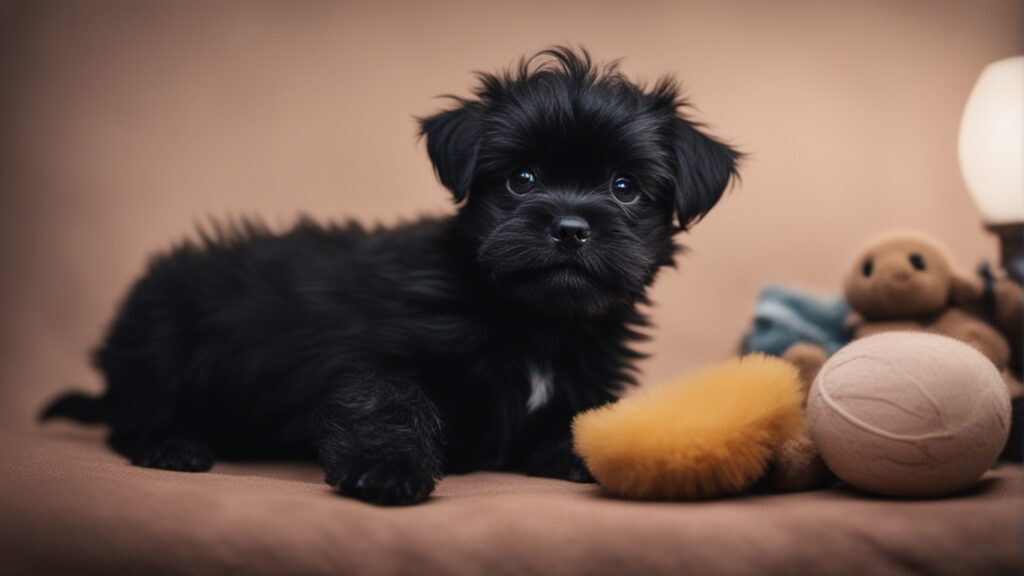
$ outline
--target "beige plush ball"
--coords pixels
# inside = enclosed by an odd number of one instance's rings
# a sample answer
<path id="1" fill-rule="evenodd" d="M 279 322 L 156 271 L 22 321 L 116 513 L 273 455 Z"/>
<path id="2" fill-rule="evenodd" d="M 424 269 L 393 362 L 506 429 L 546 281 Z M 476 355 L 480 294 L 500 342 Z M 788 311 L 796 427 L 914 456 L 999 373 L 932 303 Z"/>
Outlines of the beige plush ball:
<path id="1" fill-rule="evenodd" d="M 840 350 L 825 363 L 811 388 L 806 409 L 808 428 L 825 462 L 840 479 L 863 490 L 893 496 L 928 497 L 948 494 L 970 488 L 995 461 L 1008 437 L 1011 405 L 1004 381 L 989 359 L 971 347 L 951 338 L 927 333 L 889 332 L 857 340 Z"/>

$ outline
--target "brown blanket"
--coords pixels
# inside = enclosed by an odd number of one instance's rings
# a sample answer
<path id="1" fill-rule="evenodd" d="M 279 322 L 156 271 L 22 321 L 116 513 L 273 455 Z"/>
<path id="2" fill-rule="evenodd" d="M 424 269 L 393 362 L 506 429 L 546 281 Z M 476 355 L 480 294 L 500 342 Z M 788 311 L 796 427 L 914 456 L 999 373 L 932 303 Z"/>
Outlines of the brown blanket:
<path id="1" fill-rule="evenodd" d="M 607 499 L 596 486 L 494 473 L 447 477 L 427 504 L 406 508 L 378 508 L 331 494 L 314 465 L 302 463 L 222 464 L 207 474 L 173 473 L 132 467 L 102 444 L 100 433 L 57 424 L 42 431 L 0 434 L 0 574 L 96 573 L 281 574 L 675 574 L 950 574 L 1019 574 L 1023 568 L 1021 528 L 1024 517 L 1024 468 L 1005 466 L 993 471 L 969 494 L 943 500 L 907 501 L 877 499 L 840 489 L 792 495 L 756 496 L 700 503 L 639 503 Z"/>

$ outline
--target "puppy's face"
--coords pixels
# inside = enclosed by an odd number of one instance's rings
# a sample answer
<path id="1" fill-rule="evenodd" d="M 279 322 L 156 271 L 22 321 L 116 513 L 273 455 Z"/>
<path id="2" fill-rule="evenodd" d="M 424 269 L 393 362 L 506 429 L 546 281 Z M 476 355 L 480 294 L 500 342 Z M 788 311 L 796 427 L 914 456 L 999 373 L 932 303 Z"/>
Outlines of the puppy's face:
<path id="1" fill-rule="evenodd" d="M 719 199 L 735 172 L 737 152 L 703 133 L 677 113 L 683 104 L 672 81 L 664 80 L 647 91 L 623 78 L 613 67 L 595 68 L 587 55 L 556 48 L 522 63 L 517 70 L 500 75 L 483 75 L 474 100 L 460 100 L 456 108 L 422 120 L 422 130 L 438 177 L 461 204 L 458 221 L 481 267 L 504 293 L 534 309 L 556 314 L 595 315 L 640 299 L 660 266 L 673 263 L 673 235 L 706 214 Z"/>

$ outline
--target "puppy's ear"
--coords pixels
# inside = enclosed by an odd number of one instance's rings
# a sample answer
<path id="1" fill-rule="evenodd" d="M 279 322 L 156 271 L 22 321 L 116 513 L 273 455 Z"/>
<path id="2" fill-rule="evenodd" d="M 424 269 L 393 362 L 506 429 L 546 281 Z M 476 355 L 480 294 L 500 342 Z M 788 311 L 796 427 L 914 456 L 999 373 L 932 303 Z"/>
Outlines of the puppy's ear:
<path id="1" fill-rule="evenodd" d="M 743 154 L 699 130 L 697 126 L 677 116 L 674 121 L 672 136 L 672 144 L 676 169 L 676 196 L 675 201 L 681 228 L 685 229 L 700 219 L 712 209 L 721 197 L 732 179 L 738 175 L 737 166 Z"/>
<path id="2" fill-rule="evenodd" d="M 427 151 L 437 176 L 441 183 L 451 191 L 456 202 L 460 202 L 466 198 L 472 185 L 480 146 L 481 133 L 479 104 L 473 102 L 459 101 L 459 107 L 420 119 L 420 135 L 426 139 Z"/>

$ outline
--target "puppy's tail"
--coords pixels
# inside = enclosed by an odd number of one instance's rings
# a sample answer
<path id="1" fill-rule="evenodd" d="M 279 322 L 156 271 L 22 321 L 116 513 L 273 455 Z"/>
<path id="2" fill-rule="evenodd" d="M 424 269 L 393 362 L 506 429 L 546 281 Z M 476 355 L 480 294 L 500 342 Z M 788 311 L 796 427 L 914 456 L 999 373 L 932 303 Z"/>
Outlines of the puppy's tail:
<path id="1" fill-rule="evenodd" d="M 55 398 L 40 414 L 39 420 L 44 421 L 56 417 L 67 418 L 90 424 L 96 424 L 110 422 L 110 409 L 109 402 L 106 396 L 94 397 L 81 392 L 73 391 Z"/>

